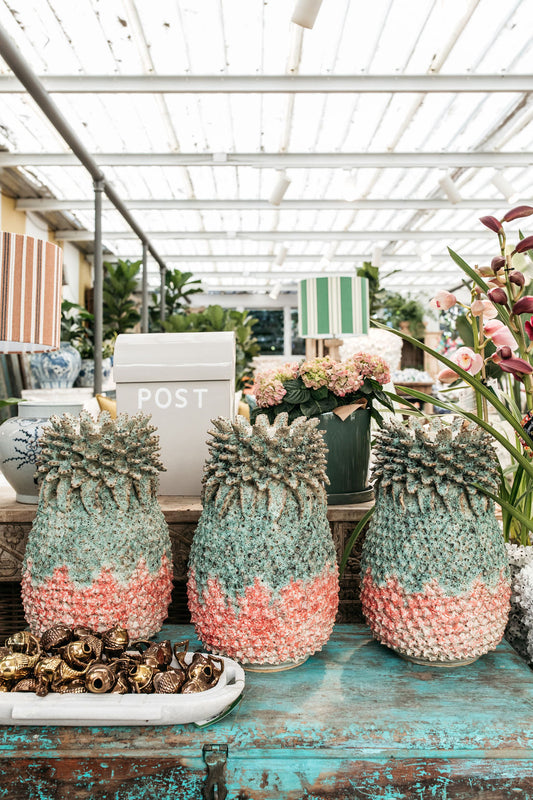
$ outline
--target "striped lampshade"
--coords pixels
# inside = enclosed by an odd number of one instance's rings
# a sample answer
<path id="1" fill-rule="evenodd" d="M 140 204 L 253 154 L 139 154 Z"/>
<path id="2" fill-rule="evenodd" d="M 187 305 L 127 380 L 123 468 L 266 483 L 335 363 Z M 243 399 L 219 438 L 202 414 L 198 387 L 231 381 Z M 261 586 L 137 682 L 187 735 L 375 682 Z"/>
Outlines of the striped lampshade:
<path id="1" fill-rule="evenodd" d="M 299 336 L 306 338 L 324 338 L 341 336 L 345 334 L 367 334 L 369 327 L 369 304 L 368 279 L 356 276 L 327 276 L 307 279 L 300 281 L 298 289 L 298 302 Z"/>
<path id="2" fill-rule="evenodd" d="M 60 338 L 62 272 L 62 250 L 50 242 L 21 234 L 0 232 L 0 353 L 40 352 L 59 348 Z"/>

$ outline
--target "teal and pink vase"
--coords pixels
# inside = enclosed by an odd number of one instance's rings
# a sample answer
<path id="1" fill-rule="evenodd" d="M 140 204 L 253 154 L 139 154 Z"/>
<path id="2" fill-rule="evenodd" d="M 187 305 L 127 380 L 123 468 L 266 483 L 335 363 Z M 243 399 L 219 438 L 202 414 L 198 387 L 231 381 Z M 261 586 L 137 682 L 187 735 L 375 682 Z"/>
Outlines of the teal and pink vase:
<path id="1" fill-rule="evenodd" d="M 242 662 L 251 670 L 285 669 L 301 663 L 326 643 L 332 631 L 338 604 L 338 572 L 334 547 L 326 514 L 325 477 L 325 447 L 322 436 L 316 429 L 318 421 L 299 418 L 289 426 L 286 414 L 280 414 L 271 427 L 266 416 L 260 416 L 253 426 L 241 417 L 236 423 L 221 418 L 215 419 L 210 446 L 211 454 L 204 471 L 203 510 L 192 544 L 189 566 L 188 590 L 189 608 L 198 636 L 209 650 Z"/>
<path id="2" fill-rule="evenodd" d="M 500 479 L 497 458 L 487 433 L 476 425 L 460 420 L 451 424 L 437 420 L 426 426 L 414 421 L 410 426 L 394 421 L 386 424 L 377 435 L 373 473 L 376 504 L 362 550 L 362 607 L 371 630 L 378 640 L 411 661 L 446 666 L 466 664 L 495 648 L 503 637 L 510 609 L 510 578 L 502 533 L 495 517 L 493 502 L 481 489 L 496 493 Z"/>
<path id="3" fill-rule="evenodd" d="M 40 438 L 41 455 L 38 468 L 40 491 L 36 517 L 30 532 L 23 565 L 22 595 L 26 619 L 33 633 L 38 634 L 55 624 L 84 625 L 101 632 L 116 625 L 127 629 L 133 638 L 147 638 L 159 630 L 167 614 L 172 588 L 172 561 L 169 531 L 157 500 L 158 474 L 161 465 L 158 458 L 158 439 L 146 416 L 121 414 L 115 421 L 104 411 L 96 422 L 86 411 L 78 416 L 52 417 Z"/>

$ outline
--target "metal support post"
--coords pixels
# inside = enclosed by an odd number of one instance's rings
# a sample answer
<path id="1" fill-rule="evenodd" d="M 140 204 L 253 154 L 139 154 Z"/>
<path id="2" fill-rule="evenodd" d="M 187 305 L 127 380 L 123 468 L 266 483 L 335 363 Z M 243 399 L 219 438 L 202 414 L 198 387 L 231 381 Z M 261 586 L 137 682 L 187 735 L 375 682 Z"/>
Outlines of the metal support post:
<path id="1" fill-rule="evenodd" d="M 148 244 L 143 240 L 142 257 L 142 303 L 141 326 L 141 333 L 147 333 L 149 329 L 149 322 L 148 307 L 149 303 L 148 296 Z"/>
<path id="2" fill-rule="evenodd" d="M 94 394 L 100 394 L 102 390 L 102 354 L 103 332 L 103 264 L 102 241 L 102 197 L 104 189 L 104 180 L 96 180 L 93 182 L 94 188 L 94 210 L 95 214 L 94 241 L 94 366 Z"/>
<path id="3" fill-rule="evenodd" d="M 165 301 L 166 297 L 166 268 L 163 266 L 161 266 L 160 273 L 160 277 L 161 281 L 160 286 L 160 318 L 162 329 L 163 327 L 163 322 L 165 321 L 166 313 L 166 305 Z"/>

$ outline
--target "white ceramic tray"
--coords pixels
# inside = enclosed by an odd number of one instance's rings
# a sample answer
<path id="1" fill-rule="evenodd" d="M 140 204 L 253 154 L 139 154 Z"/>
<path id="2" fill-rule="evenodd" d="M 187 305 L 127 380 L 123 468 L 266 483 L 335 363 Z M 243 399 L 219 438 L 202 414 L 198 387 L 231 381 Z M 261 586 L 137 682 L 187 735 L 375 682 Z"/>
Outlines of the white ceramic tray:
<path id="1" fill-rule="evenodd" d="M 232 660 L 224 658 L 224 671 L 215 687 L 200 693 L 188 694 L 79 694 L 65 695 L 51 693 L 44 697 L 39 697 L 33 693 L 0 693 L 0 724 L 7 725 L 116 726 L 125 725 L 168 725 L 192 723 L 204 725 L 224 715 L 224 711 L 233 705 L 244 691 L 245 673 L 241 666 Z M 193 654 L 188 652 L 187 660 L 191 659 Z"/>

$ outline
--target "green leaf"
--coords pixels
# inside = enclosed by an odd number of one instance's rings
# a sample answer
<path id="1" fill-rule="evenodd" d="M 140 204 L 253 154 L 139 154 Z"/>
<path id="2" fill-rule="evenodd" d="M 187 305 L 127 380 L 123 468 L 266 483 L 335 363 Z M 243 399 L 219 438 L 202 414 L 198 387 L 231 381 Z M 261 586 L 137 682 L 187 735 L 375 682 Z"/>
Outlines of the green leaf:
<path id="1" fill-rule="evenodd" d="M 533 532 L 533 520 L 527 517 L 518 509 L 509 503 L 479 484 L 474 483 L 472 484 L 477 489 L 490 498 L 504 509 L 514 518 L 520 522 L 529 531 Z"/>
<path id="2" fill-rule="evenodd" d="M 355 528 L 346 544 L 339 567 L 339 576 L 342 578 L 349 558 L 354 547 L 355 543 L 374 513 L 375 508 L 373 505 L 364 515 Z"/>
<path id="3" fill-rule="evenodd" d="M 289 388 L 288 384 L 284 384 L 286 388 L 286 395 L 284 396 L 284 400 L 289 403 L 294 404 L 298 404 L 305 403 L 311 399 L 311 393 L 309 389 L 304 388 L 291 386 Z M 297 383 L 292 381 L 289 383 Z"/>
<path id="4" fill-rule="evenodd" d="M 327 386 L 322 386 L 321 388 L 315 389 L 310 390 L 311 397 L 316 400 L 322 400 L 328 397 L 329 392 Z"/>

